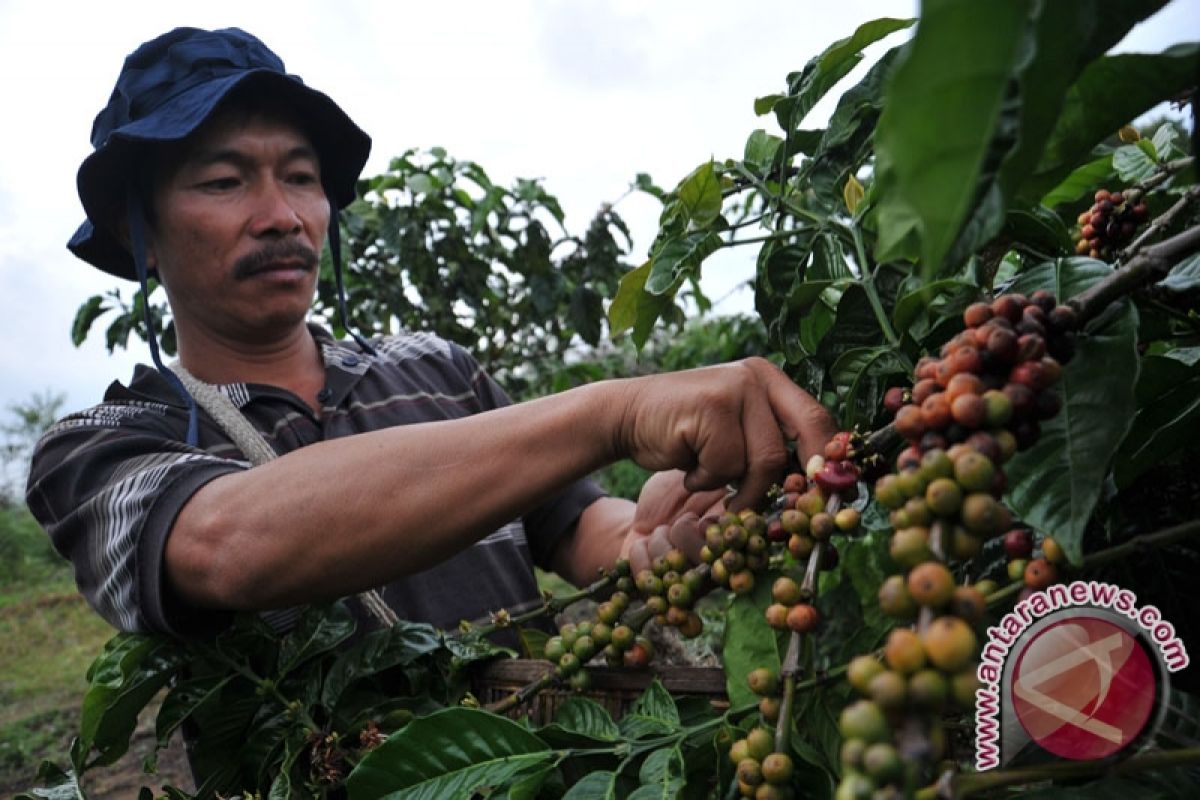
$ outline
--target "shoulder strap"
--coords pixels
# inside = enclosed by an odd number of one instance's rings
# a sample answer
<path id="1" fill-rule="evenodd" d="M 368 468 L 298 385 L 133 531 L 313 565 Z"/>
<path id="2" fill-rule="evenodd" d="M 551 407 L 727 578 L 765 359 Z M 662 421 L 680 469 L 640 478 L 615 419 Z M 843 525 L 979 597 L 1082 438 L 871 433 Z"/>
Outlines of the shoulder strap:
<path id="1" fill-rule="evenodd" d="M 202 381 L 191 374 L 176 360 L 169 366 L 201 407 L 208 413 L 255 467 L 277 458 L 277 454 L 243 414 L 228 397 L 213 385 Z M 376 589 L 369 589 L 357 595 L 365 608 L 383 625 L 390 628 L 399 621 L 398 615 L 383 601 L 381 594 Z"/>

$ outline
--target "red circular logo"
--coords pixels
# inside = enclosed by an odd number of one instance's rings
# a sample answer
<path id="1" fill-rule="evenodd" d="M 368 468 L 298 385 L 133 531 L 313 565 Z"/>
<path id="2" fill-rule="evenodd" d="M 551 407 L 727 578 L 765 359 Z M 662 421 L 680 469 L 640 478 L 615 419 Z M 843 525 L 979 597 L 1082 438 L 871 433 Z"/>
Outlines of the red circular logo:
<path id="1" fill-rule="evenodd" d="M 1015 714 L 1030 738 L 1044 749 L 1063 758 L 1078 760 L 1100 759 L 1117 752 L 1134 740 L 1144 729 L 1154 708 L 1156 695 L 1156 675 L 1149 658 L 1136 638 L 1119 625 L 1095 617 L 1072 617 L 1053 624 L 1035 634 L 1020 653 L 1012 673 L 1012 697 Z"/>

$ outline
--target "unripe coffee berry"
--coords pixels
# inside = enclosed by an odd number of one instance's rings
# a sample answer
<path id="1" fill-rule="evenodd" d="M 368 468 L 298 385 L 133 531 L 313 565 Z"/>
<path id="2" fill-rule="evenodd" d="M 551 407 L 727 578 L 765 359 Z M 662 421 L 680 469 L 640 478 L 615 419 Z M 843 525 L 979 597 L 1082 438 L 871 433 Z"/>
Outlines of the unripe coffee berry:
<path id="1" fill-rule="evenodd" d="M 945 672 L 956 672 L 962 669 L 974 658 L 978 644 L 977 637 L 971 627 L 963 620 L 953 616 L 943 616 L 932 621 L 921 637 L 921 643 L 930 662 L 935 666 Z"/>
<path id="2" fill-rule="evenodd" d="M 906 582 L 909 594 L 920 605 L 938 608 L 949 602 L 954 593 L 955 585 L 953 575 L 944 565 L 936 561 L 928 561 L 913 568 L 909 574 Z"/>
<path id="3" fill-rule="evenodd" d="M 885 648 L 885 660 L 890 668 L 902 674 L 911 674 L 922 668 L 926 662 L 925 650 L 917 634 L 912 630 L 905 628 L 895 628 L 890 633 Z"/>

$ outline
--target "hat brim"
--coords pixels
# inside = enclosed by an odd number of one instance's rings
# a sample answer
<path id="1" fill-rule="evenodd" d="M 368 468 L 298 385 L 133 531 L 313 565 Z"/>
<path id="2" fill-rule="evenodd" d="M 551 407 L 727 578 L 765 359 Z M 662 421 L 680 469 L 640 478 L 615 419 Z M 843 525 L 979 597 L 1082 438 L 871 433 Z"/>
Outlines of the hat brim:
<path id="1" fill-rule="evenodd" d="M 180 141 L 197 131 L 236 87 L 252 87 L 261 91 L 278 92 L 305 122 L 305 133 L 312 139 L 321 163 L 322 179 L 332 204 L 340 209 L 356 198 L 355 185 L 370 152 L 371 140 L 328 96 L 309 87 L 297 79 L 272 70 L 257 69 L 211 80 L 165 101 L 151 114 L 113 131 L 106 142 L 83 161 L 77 176 L 77 187 L 87 218 L 67 244 L 73 254 L 107 273 L 130 280 L 137 280 L 132 256 L 111 230 L 124 213 L 126 186 L 134 178 L 135 156 L 144 144 Z"/>

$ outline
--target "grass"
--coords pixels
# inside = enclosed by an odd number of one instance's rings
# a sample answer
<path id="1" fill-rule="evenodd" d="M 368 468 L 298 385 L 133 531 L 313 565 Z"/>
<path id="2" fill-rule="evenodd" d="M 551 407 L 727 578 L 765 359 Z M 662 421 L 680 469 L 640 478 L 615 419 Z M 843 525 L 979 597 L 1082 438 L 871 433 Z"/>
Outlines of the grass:
<path id="1" fill-rule="evenodd" d="M 88 666 L 114 632 L 79 596 L 67 570 L 61 567 L 5 587 L 0 597 L 0 786 L 28 784 L 42 759 L 65 763 L 68 743 L 77 729 L 81 699 L 87 684 L 85 677 Z"/>

